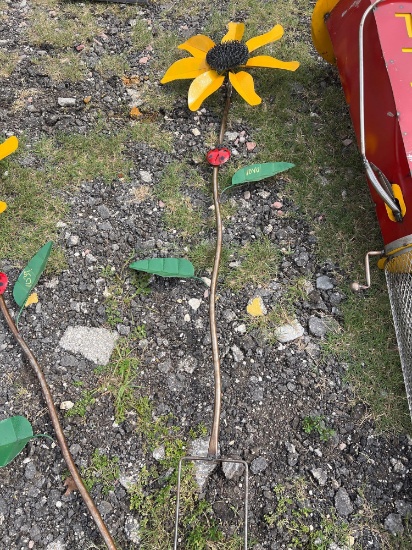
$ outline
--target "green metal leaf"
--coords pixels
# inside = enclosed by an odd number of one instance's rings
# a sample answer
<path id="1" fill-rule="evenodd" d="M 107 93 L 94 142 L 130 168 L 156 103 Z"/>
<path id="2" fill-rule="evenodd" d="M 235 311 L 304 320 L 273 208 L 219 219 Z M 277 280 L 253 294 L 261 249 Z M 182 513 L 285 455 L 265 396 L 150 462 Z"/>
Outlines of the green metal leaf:
<path id="1" fill-rule="evenodd" d="M 232 184 L 224 189 L 222 192 L 237 185 L 239 185 L 250 182 L 258 181 L 270 177 L 287 170 L 295 166 L 294 164 L 285 162 L 267 162 L 269 163 L 255 164 L 247 166 L 236 171 L 232 178 Z"/>
<path id="2" fill-rule="evenodd" d="M 50 241 L 39 250 L 32 258 L 20 274 L 13 288 L 13 295 L 14 299 L 19 306 L 23 308 L 33 289 L 37 283 L 45 267 L 53 245 L 53 241 Z"/>
<path id="3" fill-rule="evenodd" d="M 194 267 L 191 262 L 183 258 L 153 258 L 134 262 L 129 267 L 135 270 L 149 273 L 165 277 L 169 277 L 190 278 L 194 277 Z"/>
<path id="4" fill-rule="evenodd" d="M 0 422 L 0 467 L 3 467 L 10 463 L 21 451 L 30 440 L 34 437 L 32 427 L 29 421 L 24 416 L 14 416 L 1 421 Z"/>

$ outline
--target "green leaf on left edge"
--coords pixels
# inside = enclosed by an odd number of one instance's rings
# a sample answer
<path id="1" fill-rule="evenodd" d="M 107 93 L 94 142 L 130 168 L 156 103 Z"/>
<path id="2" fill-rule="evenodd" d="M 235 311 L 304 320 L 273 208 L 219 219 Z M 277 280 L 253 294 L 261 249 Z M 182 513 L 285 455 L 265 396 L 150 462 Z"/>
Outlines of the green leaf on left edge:
<path id="1" fill-rule="evenodd" d="M 152 258 L 150 259 L 142 260 L 134 262 L 128 266 L 132 269 L 165 277 L 194 278 L 194 267 L 191 262 L 183 258 Z"/>
<path id="2" fill-rule="evenodd" d="M 294 164 L 285 162 L 267 162 L 269 163 L 256 164 L 250 165 L 240 169 L 233 174 L 231 185 L 225 188 L 222 192 L 232 187 L 246 183 L 257 181 L 270 177 L 287 170 L 295 166 Z"/>
<path id="3" fill-rule="evenodd" d="M 30 440 L 34 437 L 32 427 L 29 421 L 24 416 L 14 416 L 1 421 L 0 422 L 0 467 L 3 467 L 10 463 L 21 451 Z"/>
<path id="4" fill-rule="evenodd" d="M 33 289 L 37 283 L 44 269 L 50 254 L 53 244 L 51 240 L 39 250 L 31 259 L 27 265 L 20 274 L 13 288 L 13 295 L 14 299 L 19 306 L 23 308 Z"/>

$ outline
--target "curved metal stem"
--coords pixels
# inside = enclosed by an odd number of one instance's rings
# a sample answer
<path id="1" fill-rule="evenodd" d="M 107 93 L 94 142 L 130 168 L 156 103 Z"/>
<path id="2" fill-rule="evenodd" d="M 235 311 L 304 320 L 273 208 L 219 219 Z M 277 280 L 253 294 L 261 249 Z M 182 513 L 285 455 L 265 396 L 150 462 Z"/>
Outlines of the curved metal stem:
<path id="1" fill-rule="evenodd" d="M 87 490 L 78 471 L 68 447 L 58 416 L 51 393 L 44 375 L 35 357 L 18 330 L 12 318 L 5 302 L 4 297 L 0 294 L 0 308 L 11 331 L 16 340 L 21 347 L 36 375 L 39 381 L 45 401 L 47 405 L 55 433 L 64 458 L 78 490 L 101 534 L 109 550 L 116 550 L 115 544 L 93 500 Z"/>
<path id="2" fill-rule="evenodd" d="M 218 447 L 221 405 L 221 384 L 220 361 L 218 343 L 216 320 L 216 291 L 222 246 L 222 237 L 223 233 L 220 206 L 218 182 L 218 176 L 219 166 L 213 167 L 213 196 L 217 234 L 215 256 L 211 281 L 209 307 L 210 328 L 215 387 L 213 421 L 208 451 L 208 457 L 215 458 L 218 456 Z M 226 96 L 226 101 L 222 117 L 218 145 L 222 144 L 227 124 L 228 112 L 229 112 L 232 88 L 231 84 L 227 81 Z"/>

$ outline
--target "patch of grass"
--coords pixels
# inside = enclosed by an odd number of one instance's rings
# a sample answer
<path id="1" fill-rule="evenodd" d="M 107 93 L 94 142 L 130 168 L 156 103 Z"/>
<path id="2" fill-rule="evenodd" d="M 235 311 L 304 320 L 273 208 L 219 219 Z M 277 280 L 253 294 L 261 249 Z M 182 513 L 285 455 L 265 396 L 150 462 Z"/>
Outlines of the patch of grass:
<path id="1" fill-rule="evenodd" d="M 76 134 L 60 134 L 56 140 L 52 138 L 45 138 L 36 145 L 35 150 L 38 155 L 46 161 L 45 171 L 56 187 L 68 187 L 75 188 L 83 182 L 101 178 L 109 182 L 117 178 L 120 173 L 127 176 L 132 166 L 132 159 L 126 159 L 123 153 L 125 148 L 125 135 L 121 132 L 115 133 L 105 132 L 99 126 L 95 130 L 86 135 Z"/>
<path id="2" fill-rule="evenodd" d="M 333 543 L 338 546 L 347 544 L 350 535 L 349 526 L 337 517 L 334 512 L 323 514 L 311 509 L 308 502 L 306 484 L 303 478 L 292 480 L 287 486 L 277 484 L 274 488 L 276 503 L 275 510 L 263 517 L 270 528 L 276 527 L 288 536 L 288 544 L 297 549 L 319 550 L 328 550 Z"/>
<path id="3" fill-rule="evenodd" d="M 20 58 L 18 54 L 14 52 L 5 52 L 0 49 L 0 77 L 9 78 L 16 67 L 18 63 Z"/>
<path id="4" fill-rule="evenodd" d="M 53 185 L 42 170 L 35 170 L 20 166 L 15 156 L 1 161 L 0 174 L 0 196 L 8 205 L 8 209 L 0 216 L 0 229 L 2 236 L 0 244 L 0 257 L 21 260 L 27 260 L 34 255 L 36 251 L 48 241 L 54 239 L 57 231 L 56 222 L 64 217 L 67 211 L 67 206 L 56 193 Z M 52 254 L 50 260 L 56 268 L 62 267 L 64 263 L 62 252 L 55 249 Z"/>
<path id="5" fill-rule="evenodd" d="M 136 382 L 140 361 L 135 351 L 131 349 L 132 338 L 124 338 L 116 345 L 108 365 L 95 371 L 100 375 L 99 383 L 100 392 L 109 393 L 113 398 L 115 413 L 115 420 L 118 424 L 124 421 L 128 412 L 135 408 L 137 397 L 135 396 L 137 387 Z"/>
<path id="6" fill-rule="evenodd" d="M 174 163 L 167 166 L 163 174 L 163 176 L 156 189 L 158 197 L 165 203 L 164 214 L 164 219 L 168 228 L 177 230 L 184 236 L 193 235 L 198 235 L 206 225 L 200 210 L 194 206 L 192 200 L 187 193 L 183 193 L 183 185 L 190 188 L 198 188 L 204 186 L 204 182 L 197 172 L 184 163 Z"/>
<path id="7" fill-rule="evenodd" d="M 120 475 L 117 457 L 109 458 L 109 456 L 99 451 L 100 450 L 96 448 L 91 458 L 90 465 L 86 468 L 81 468 L 81 476 L 86 487 L 89 492 L 97 485 L 101 486 L 101 491 L 104 496 L 114 490 L 116 481 L 118 480 Z"/>
<path id="8" fill-rule="evenodd" d="M 168 550 L 170 546 L 170 538 L 173 531 L 176 501 L 176 491 L 177 479 L 176 466 L 184 452 L 184 447 L 176 444 L 172 459 L 163 460 L 160 467 L 154 467 L 149 470 L 144 466 L 141 471 L 137 482 L 129 489 L 131 509 L 137 512 L 140 521 L 141 549 L 146 550 L 156 548 L 156 550 Z M 229 537 L 224 534 L 215 517 L 211 506 L 207 501 L 199 499 L 198 491 L 191 464 L 184 463 L 182 470 L 180 499 L 181 529 L 182 546 L 189 550 L 212 548 L 216 550 L 239 550 L 243 547 L 241 537 L 234 535 Z M 168 473 L 169 468 L 175 469 L 172 474 Z"/>
<path id="9" fill-rule="evenodd" d="M 173 136 L 171 133 L 163 131 L 159 129 L 159 124 L 145 120 L 132 123 L 128 131 L 128 139 L 133 142 L 143 142 L 155 149 L 162 151 L 171 152 L 173 143 Z"/>
<path id="10" fill-rule="evenodd" d="M 348 294 L 347 300 L 340 306 L 344 317 L 345 327 L 343 334 L 338 334 L 329 333 L 324 344 L 324 351 L 336 354 L 342 361 L 346 361 L 349 367 L 347 377 L 355 389 L 358 397 L 368 405 L 380 429 L 384 431 L 409 431 L 411 427 L 409 414 L 396 339 L 393 328 L 387 294 L 381 290 L 378 284 L 368 290 L 367 294 Z"/>
<path id="11" fill-rule="evenodd" d="M 132 29 L 131 36 L 134 51 L 141 51 L 145 49 L 149 45 L 153 42 L 153 37 L 152 32 L 149 28 L 147 20 L 143 19 L 138 19 Z"/>
<path id="12" fill-rule="evenodd" d="M 125 54 L 105 54 L 100 56 L 98 61 L 96 65 L 96 71 L 97 71 L 106 78 L 115 75 L 120 76 L 124 74 L 130 70 L 130 65 Z"/>
<path id="13" fill-rule="evenodd" d="M 94 404 L 96 400 L 95 395 L 96 397 L 97 390 L 83 390 L 80 399 L 76 402 L 74 406 L 66 412 L 66 416 L 69 417 L 78 416 L 84 418 L 86 415 L 90 407 Z"/>
<path id="14" fill-rule="evenodd" d="M 85 5 L 82 10 L 71 11 L 64 4 L 60 5 L 54 4 L 49 7 L 54 11 L 54 15 L 41 8 L 34 8 L 30 19 L 31 23 L 27 30 L 27 37 L 30 43 L 35 46 L 41 46 L 48 45 L 58 49 L 70 48 L 78 44 L 90 41 L 103 30 L 97 22 L 92 12 L 89 7 Z"/>
<path id="15" fill-rule="evenodd" d="M 308 416 L 303 419 L 302 424 L 303 431 L 308 434 L 317 433 L 321 441 L 326 442 L 330 440 L 335 434 L 334 430 L 326 426 L 324 417 L 320 416 Z"/>
<path id="16" fill-rule="evenodd" d="M 189 250 L 188 257 L 195 267 L 195 271 L 203 276 L 212 271 L 215 252 L 215 243 L 208 241 L 204 241 Z M 219 272 L 219 276 L 224 280 L 231 271 L 229 267 L 229 262 L 231 258 L 231 250 L 226 246 L 222 246 L 221 259 Z"/>
<path id="17" fill-rule="evenodd" d="M 279 249 L 266 237 L 262 237 L 245 245 L 232 254 L 241 261 L 241 265 L 232 272 L 226 283 L 231 288 L 236 291 L 248 286 L 266 286 L 269 282 L 275 280 L 281 256 Z"/>
<path id="18" fill-rule="evenodd" d="M 43 73 L 47 75 L 55 82 L 61 82 L 65 81 L 70 82 L 76 82 L 80 81 L 85 77 L 86 67 L 78 53 L 70 51 L 56 56 L 43 56 L 33 61 Z"/>

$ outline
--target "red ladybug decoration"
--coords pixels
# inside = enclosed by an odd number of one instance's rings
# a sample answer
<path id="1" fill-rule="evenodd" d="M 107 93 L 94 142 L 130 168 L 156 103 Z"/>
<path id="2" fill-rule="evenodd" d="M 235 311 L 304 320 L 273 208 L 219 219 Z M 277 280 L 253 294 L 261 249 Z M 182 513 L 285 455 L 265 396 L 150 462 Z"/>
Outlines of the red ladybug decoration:
<path id="1" fill-rule="evenodd" d="M 7 287 L 8 283 L 8 278 L 6 274 L 2 272 L 0 272 L 0 295 L 3 294 Z"/>
<path id="2" fill-rule="evenodd" d="M 218 147 L 211 150 L 207 153 L 207 161 L 213 166 L 219 166 L 227 162 L 231 155 L 229 149 L 222 147 Z"/>

